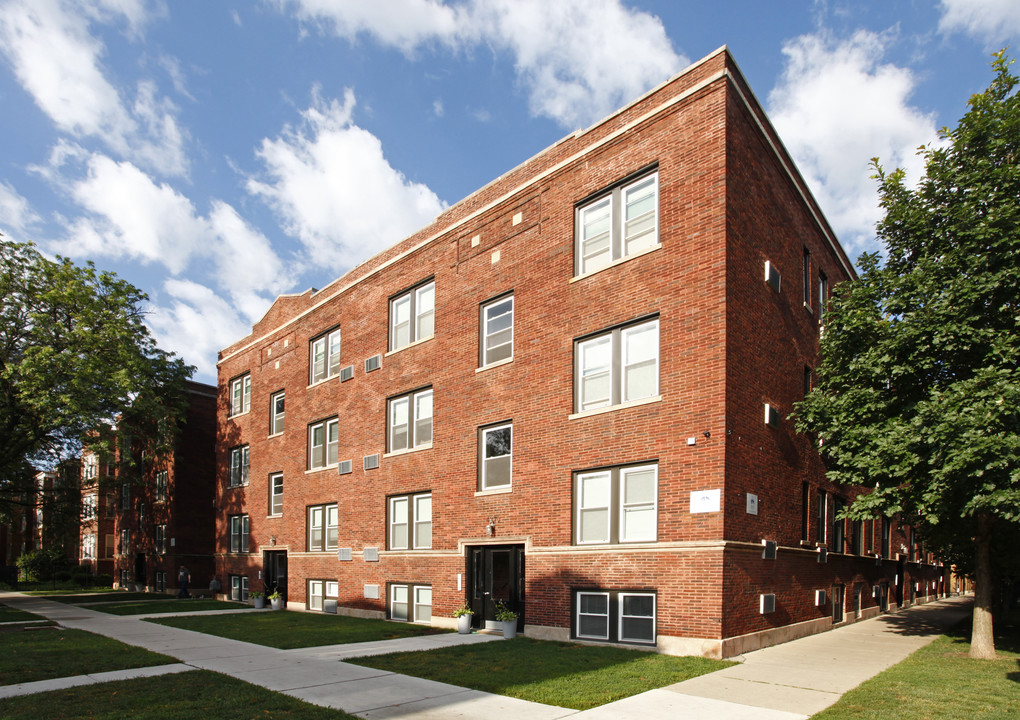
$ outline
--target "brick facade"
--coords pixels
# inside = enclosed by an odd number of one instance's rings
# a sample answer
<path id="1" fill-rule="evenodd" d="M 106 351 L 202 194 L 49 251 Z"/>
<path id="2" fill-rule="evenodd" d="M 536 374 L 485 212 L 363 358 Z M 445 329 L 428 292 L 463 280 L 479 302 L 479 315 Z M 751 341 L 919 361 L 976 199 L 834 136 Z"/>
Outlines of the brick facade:
<path id="1" fill-rule="evenodd" d="M 492 617 L 491 597 L 498 596 L 522 613 L 521 628 L 531 636 L 559 638 L 627 634 L 662 651 L 720 656 L 831 625 L 832 604 L 814 605 L 816 590 L 846 585 L 845 607 L 853 608 L 854 583 L 862 582 L 862 612 L 878 607 L 871 586 L 896 574 L 896 563 L 847 554 L 829 544 L 830 562 L 817 563 L 815 518 L 801 506 L 825 492 L 830 543 L 834 496 L 852 499 L 853 490 L 829 485 L 817 454 L 786 418 L 804 393 L 805 371 L 817 364 L 820 272 L 831 287 L 854 276 L 851 265 L 728 53 L 722 49 L 593 127 L 568 137 L 445 211 L 434 223 L 323 288 L 280 298 L 249 335 L 220 352 L 216 468 L 217 572 L 257 590 L 278 582 L 291 607 L 320 607 L 322 599 L 335 599 L 341 611 L 402 618 L 402 589 L 425 588 L 410 618 L 450 626 L 450 612 L 467 600 L 477 606 L 476 625 Z M 629 251 L 626 217 L 609 236 L 620 246 L 609 266 L 584 272 L 578 250 L 582 228 L 604 200 L 621 214 L 653 186 L 654 232 Z M 488 303 L 512 295 L 513 358 L 481 366 Z M 426 548 L 402 549 L 395 506 L 431 494 L 431 540 Z M 415 290 L 434 284 L 434 335 L 410 325 L 407 346 L 393 348 L 393 321 L 403 298 L 428 306 Z M 415 428 L 390 421 L 402 397 L 413 407 L 431 391 L 430 439 L 408 451 L 391 448 Z M 616 353 L 609 407 L 582 407 L 602 387 L 593 363 L 590 395 L 583 400 L 579 366 L 610 347 Z M 511 481 L 502 486 L 502 430 L 492 434 L 491 465 L 481 455 L 484 429 L 512 425 Z M 310 508 L 337 504 L 336 545 L 320 544 Z M 339 361 L 314 359 L 337 327 L 341 332 Z M 584 481 L 594 497 L 613 484 L 606 513 L 575 490 Z M 274 395 L 285 393 L 282 433 L 273 428 Z M 267 575 L 268 553 L 286 557 L 286 574 Z M 656 356 L 642 365 L 643 340 L 658 332 Z M 274 512 L 271 484 L 282 474 L 282 512 Z M 766 261 L 782 275 L 779 292 L 764 281 Z M 779 543 L 777 560 L 762 560 L 762 539 Z M 330 462 L 329 420 L 337 418 L 336 462 Z M 761 594 L 776 593 L 776 611 L 760 613 Z M 316 462 L 320 422 L 326 468 L 310 469 Z M 493 488 L 482 487 L 482 468 L 493 467 Z M 802 297 L 805 256 L 811 303 Z M 707 512 L 692 506 L 692 497 L 706 495 Z M 764 423 L 766 403 L 775 409 L 773 424 Z M 756 514 L 748 513 L 748 494 L 758 497 Z M 231 468 L 248 457 L 246 477 Z M 640 492 L 652 474 L 653 499 Z M 378 468 L 365 469 L 367 456 L 377 456 Z M 579 526 L 582 506 L 592 528 Z"/>

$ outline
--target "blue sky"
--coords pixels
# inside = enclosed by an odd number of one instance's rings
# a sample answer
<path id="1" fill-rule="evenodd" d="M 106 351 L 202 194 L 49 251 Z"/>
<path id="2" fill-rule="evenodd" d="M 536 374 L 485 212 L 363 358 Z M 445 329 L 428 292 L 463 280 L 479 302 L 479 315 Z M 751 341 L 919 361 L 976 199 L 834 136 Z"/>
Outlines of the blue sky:
<path id="1" fill-rule="evenodd" d="M 160 343 L 198 367 L 196 379 L 214 383 L 216 351 L 247 334 L 278 294 L 323 286 L 353 266 L 415 231 L 442 210 L 578 128 L 589 125 L 723 45 L 728 45 L 852 257 L 875 248 L 872 229 L 879 215 L 869 158 L 919 173 L 916 147 L 936 141 L 936 128 L 957 123 L 969 95 L 988 85 L 990 52 L 1020 41 L 1020 4 L 1014 0 L 846 1 L 512 0 L 153 0 L 0 0 L 0 231 L 12 239 L 33 241 L 44 251 L 115 271 L 149 294 L 148 324 Z"/>

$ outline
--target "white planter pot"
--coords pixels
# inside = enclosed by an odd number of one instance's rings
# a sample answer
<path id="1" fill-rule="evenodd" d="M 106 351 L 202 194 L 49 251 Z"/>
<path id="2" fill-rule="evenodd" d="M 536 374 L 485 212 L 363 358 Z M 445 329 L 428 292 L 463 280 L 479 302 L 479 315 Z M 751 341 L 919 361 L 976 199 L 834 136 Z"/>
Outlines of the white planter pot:
<path id="1" fill-rule="evenodd" d="M 271 604 L 272 610 L 281 610 L 283 601 L 282 598 L 275 598 L 271 600 Z"/>
<path id="2" fill-rule="evenodd" d="M 265 606 L 265 598 L 262 597 L 258 598 L 253 599 L 254 608 L 259 609 L 263 609 Z"/>
<path id="3" fill-rule="evenodd" d="M 505 639 L 512 639 L 516 637 L 517 629 L 517 619 L 510 621 L 501 621 L 503 634 Z"/>
<path id="4" fill-rule="evenodd" d="M 472 614 L 466 614 L 458 617 L 457 619 L 458 627 L 458 633 L 463 634 L 469 634 L 471 630 Z"/>

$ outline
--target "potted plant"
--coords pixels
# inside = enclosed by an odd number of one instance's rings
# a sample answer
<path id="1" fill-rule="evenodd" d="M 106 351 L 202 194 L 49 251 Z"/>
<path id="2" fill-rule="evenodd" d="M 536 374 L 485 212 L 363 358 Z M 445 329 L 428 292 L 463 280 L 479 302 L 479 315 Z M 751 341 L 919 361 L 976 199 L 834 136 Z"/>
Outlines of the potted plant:
<path id="1" fill-rule="evenodd" d="M 249 599 L 253 601 L 254 608 L 259 609 L 263 609 L 265 606 L 265 600 L 264 593 L 260 591 L 255 590 L 249 592 Z"/>
<path id="2" fill-rule="evenodd" d="M 496 620 L 502 623 L 503 635 L 505 639 L 512 639 L 516 636 L 518 619 L 518 613 L 508 608 L 503 601 L 497 601 L 496 606 Z"/>
<path id="3" fill-rule="evenodd" d="M 463 634 L 469 634 L 471 630 L 473 611 L 465 602 L 464 604 L 453 612 L 453 617 L 457 618 L 458 622 L 458 633 Z"/>
<path id="4" fill-rule="evenodd" d="M 282 596 L 278 590 L 274 590 L 271 594 L 268 595 L 268 599 L 270 600 L 272 609 L 274 610 L 278 610 L 282 608 L 282 603 L 283 599 Z"/>

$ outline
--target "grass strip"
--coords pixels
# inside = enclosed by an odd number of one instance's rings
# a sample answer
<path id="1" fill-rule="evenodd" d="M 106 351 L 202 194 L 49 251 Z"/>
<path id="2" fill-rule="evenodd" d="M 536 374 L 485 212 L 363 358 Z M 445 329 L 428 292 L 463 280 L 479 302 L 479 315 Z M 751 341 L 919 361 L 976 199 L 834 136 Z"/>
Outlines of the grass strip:
<path id="1" fill-rule="evenodd" d="M 6 699 L 0 705 L 2 716 L 24 720 L 124 720 L 193 720 L 197 718 L 215 718 L 221 720 L 357 720 L 356 716 L 337 710 L 319 707 L 218 673 L 197 670 L 183 673 L 99 684 Z"/>
<path id="2" fill-rule="evenodd" d="M 18 609 L 9 607 L 5 605 L 0 605 L 0 623 L 15 622 L 29 622 L 46 620 L 46 618 Z"/>
<path id="3" fill-rule="evenodd" d="M 178 662 L 174 658 L 125 644 L 109 638 L 84 631 L 55 627 L 46 627 L 38 629 L 25 629 L 23 625 L 21 632 L 0 632 L 0 677 L 5 685 L 15 684 L 91 673 L 168 664 Z M 4 718 L 13 716 L 0 713 Z"/>
<path id="4" fill-rule="evenodd" d="M 351 661 L 358 664 L 536 702 L 581 710 L 591 708 L 727 667 L 735 663 L 696 657 L 680 657 L 615 647 L 592 646 L 518 638 L 513 640 L 444 648 L 431 651 L 408 652 L 361 658 Z"/>
<path id="5" fill-rule="evenodd" d="M 172 599 L 162 599 L 117 603 L 105 603 L 88 606 L 93 610 L 121 616 L 145 614 L 226 610 L 234 610 L 245 609 L 250 607 L 244 603 L 203 599 L 182 600 Z"/>
<path id="6" fill-rule="evenodd" d="M 1020 717 L 1020 613 L 1005 619 L 996 628 L 997 660 L 973 660 L 968 657 L 970 628 L 962 626 L 912 654 L 908 658 L 847 693 L 833 706 L 813 716 L 812 720 L 871 720 L 875 718 L 896 718 L 902 720 L 997 720 L 1008 717 Z"/>
<path id="7" fill-rule="evenodd" d="M 155 618 L 146 621 L 276 648 L 285 649 L 385 640 L 446 632 L 442 629 L 408 623 L 401 623 L 336 615 L 279 611 L 253 611 L 248 613 L 202 616 Z"/>

